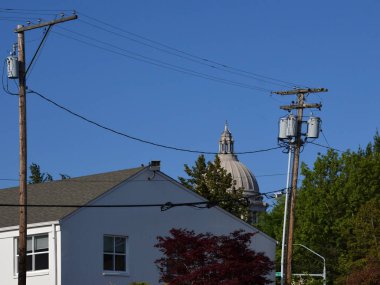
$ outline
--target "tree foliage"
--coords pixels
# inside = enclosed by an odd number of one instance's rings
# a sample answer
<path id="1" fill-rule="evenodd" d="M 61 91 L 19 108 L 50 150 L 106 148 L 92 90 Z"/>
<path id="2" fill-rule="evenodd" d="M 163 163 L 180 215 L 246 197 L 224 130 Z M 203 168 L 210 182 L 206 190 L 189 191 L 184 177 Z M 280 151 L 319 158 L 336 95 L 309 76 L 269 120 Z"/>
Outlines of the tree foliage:
<path id="1" fill-rule="evenodd" d="M 54 180 L 51 174 L 50 174 L 46 172 L 41 172 L 41 170 L 40 165 L 36 164 L 37 163 L 32 163 L 29 167 L 30 173 L 29 180 L 29 184 L 35 184 L 53 181 Z M 62 180 L 70 178 L 70 176 L 65 174 L 59 174 L 61 179 Z"/>
<path id="2" fill-rule="evenodd" d="M 31 175 L 29 176 L 30 182 L 29 180 L 29 184 L 36 184 L 46 182 L 53 181 L 53 176 L 48 173 L 42 173 L 39 165 L 35 163 L 32 163 L 29 168 L 30 170 Z"/>
<path id="3" fill-rule="evenodd" d="M 355 152 L 349 151 L 340 154 L 330 149 L 325 155 L 318 155 L 312 169 L 302 163 L 301 172 L 304 177 L 297 195 L 295 230 L 295 243 L 301 243 L 311 248 L 326 258 L 327 274 L 330 282 L 345 284 L 348 279 L 346 277 L 367 268 L 373 268 L 379 261 L 380 213 L 380 136 L 376 134 L 373 142 Z M 279 203 L 270 213 L 266 214 L 261 227 L 274 236 L 277 240 L 281 240 L 282 219 L 283 203 Z M 306 253 L 299 252 L 294 257 L 294 266 L 298 271 L 305 267 Z M 309 269 L 315 271 L 310 273 L 322 273 L 322 265 L 317 257 L 314 267 Z M 359 284 L 367 284 L 362 280 Z"/>
<path id="4" fill-rule="evenodd" d="M 243 197 L 243 189 L 236 189 L 235 186 L 236 182 L 232 178 L 231 174 L 229 173 L 221 166 L 219 157 L 215 156 L 214 162 L 206 162 L 204 155 L 200 155 L 192 168 L 185 164 L 185 171 L 189 178 L 179 177 L 180 182 L 187 188 L 197 193 L 210 201 L 215 203 L 222 208 L 240 218 L 247 220 L 248 218 L 249 202 Z"/>
<path id="5" fill-rule="evenodd" d="M 273 263 L 262 253 L 257 253 L 249 248 L 253 234 L 240 231 L 233 232 L 229 235 L 223 235 L 217 236 L 210 233 L 202 234 L 195 234 L 194 231 L 190 231 L 183 229 L 171 229 L 169 237 L 158 237 L 158 242 L 155 246 L 165 255 L 156 261 L 161 277 L 160 282 L 167 282 L 172 285 L 222 285 L 269 284 L 271 281 L 267 279 L 267 276 L 273 268 Z"/>

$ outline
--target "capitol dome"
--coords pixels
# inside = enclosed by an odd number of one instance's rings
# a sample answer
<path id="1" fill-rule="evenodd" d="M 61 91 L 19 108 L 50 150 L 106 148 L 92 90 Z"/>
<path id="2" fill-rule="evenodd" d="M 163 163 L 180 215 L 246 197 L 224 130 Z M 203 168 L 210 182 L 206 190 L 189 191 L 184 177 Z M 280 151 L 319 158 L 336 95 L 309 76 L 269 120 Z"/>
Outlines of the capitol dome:
<path id="1" fill-rule="evenodd" d="M 231 174 L 233 179 L 236 183 L 235 187 L 236 189 L 241 188 L 244 190 L 244 194 L 248 199 L 250 203 L 251 219 L 252 222 L 257 223 L 257 213 L 265 211 L 266 207 L 266 203 L 262 202 L 262 196 L 260 195 L 259 188 L 257 181 L 255 177 L 252 173 L 244 164 L 239 161 L 237 157 L 234 153 L 234 141 L 231 133 L 226 122 L 224 130 L 221 135 L 219 142 L 219 149 L 218 156 L 221 162 L 221 165 L 227 172 Z"/>

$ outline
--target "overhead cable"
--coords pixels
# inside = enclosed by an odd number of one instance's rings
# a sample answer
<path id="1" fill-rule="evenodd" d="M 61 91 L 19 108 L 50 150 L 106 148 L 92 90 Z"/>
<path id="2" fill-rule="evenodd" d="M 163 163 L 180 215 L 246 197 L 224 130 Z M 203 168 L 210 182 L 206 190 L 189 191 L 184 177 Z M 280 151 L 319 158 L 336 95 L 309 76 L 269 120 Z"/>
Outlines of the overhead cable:
<path id="1" fill-rule="evenodd" d="M 204 154 L 219 154 L 216 152 L 210 152 L 206 151 L 194 150 L 183 148 L 170 146 L 157 143 L 146 140 L 132 136 L 120 131 L 111 128 L 103 125 L 99 123 L 85 117 L 57 103 L 38 92 L 32 90 L 28 90 L 28 92 L 36 95 L 48 102 L 65 111 L 76 117 L 77 117 L 91 124 L 108 131 L 121 136 L 143 143 L 148 144 L 159 147 L 172 150 L 186 152 Z M 251 154 L 256 153 L 265 152 L 281 148 L 283 148 L 279 146 L 273 147 L 259 150 L 238 152 L 234 154 Z"/>
<path id="2" fill-rule="evenodd" d="M 95 205 L 87 204 L 83 205 L 69 204 L 26 204 L 24 205 L 20 204 L 16 204 L 6 203 L 0 204 L 0 207 L 16 207 L 39 208 L 139 208 L 156 207 L 160 207 L 162 212 L 175 207 L 180 207 L 187 206 L 201 208 L 210 208 L 215 206 L 215 202 L 205 201 L 203 202 L 194 202 L 176 203 L 168 202 L 161 204 L 119 204 L 99 205 Z"/>
<path id="3" fill-rule="evenodd" d="M 79 19 L 79 21 L 98 29 L 109 33 L 129 40 L 154 49 L 177 57 L 209 67 L 213 69 L 217 69 L 223 71 L 233 74 L 253 79 L 263 82 L 284 87 L 287 88 L 296 86 L 293 84 L 287 84 L 279 83 L 270 78 L 263 76 L 246 72 L 234 68 L 230 68 L 223 64 L 216 64 L 208 60 L 203 59 L 192 56 L 190 56 L 187 54 L 184 55 L 180 53 L 166 49 L 158 47 L 140 40 L 135 39 L 133 38 L 119 33 L 105 28 L 101 26 L 93 24 L 89 22 Z"/>
<path id="4" fill-rule="evenodd" d="M 269 94 L 272 90 L 252 85 L 241 82 L 235 81 L 205 73 L 200 72 L 187 68 L 177 65 L 169 63 L 149 57 L 140 54 L 103 41 L 97 39 L 62 27 L 58 27 L 58 28 L 85 38 L 90 40 L 112 48 L 112 49 L 107 48 L 93 43 L 64 34 L 55 31 L 51 33 L 53 33 L 69 39 L 77 41 L 87 45 L 93 47 L 100 49 L 135 60 L 156 66 L 192 76 L 226 84 L 243 88 L 248 89 L 260 91 Z M 119 51 L 112 50 L 114 49 L 119 50 Z"/>
<path id="5" fill-rule="evenodd" d="M 167 49 L 187 56 L 204 62 L 209 63 L 233 70 L 249 75 L 264 79 L 273 81 L 273 85 L 276 82 L 282 83 L 292 87 L 297 86 L 305 87 L 305 86 L 292 82 L 282 80 L 248 71 L 242 69 L 236 68 L 226 64 L 192 54 L 188 52 L 175 48 L 163 43 L 140 35 L 136 33 L 131 32 L 125 29 L 115 26 L 103 21 L 91 16 L 85 14 L 79 11 L 80 16 L 83 16 L 87 18 L 112 28 L 131 35 L 133 36 L 149 42 Z"/>
<path id="6" fill-rule="evenodd" d="M 319 146 L 325 148 L 333 150 L 338 152 L 342 152 L 343 153 L 344 151 L 328 146 L 323 145 L 318 143 L 312 142 L 308 142 L 308 143 Z"/>

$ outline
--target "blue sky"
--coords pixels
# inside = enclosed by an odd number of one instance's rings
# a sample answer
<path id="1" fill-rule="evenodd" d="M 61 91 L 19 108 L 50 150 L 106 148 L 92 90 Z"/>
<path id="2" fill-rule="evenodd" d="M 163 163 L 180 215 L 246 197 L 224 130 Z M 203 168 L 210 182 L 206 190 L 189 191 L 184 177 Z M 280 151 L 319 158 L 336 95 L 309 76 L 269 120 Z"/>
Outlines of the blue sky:
<path id="1" fill-rule="evenodd" d="M 54 27 L 48 37 L 27 81 L 29 88 L 80 114 L 109 127 L 139 138 L 170 146 L 213 152 L 217 150 L 217 144 L 226 119 L 235 140 L 235 151 L 242 152 L 268 148 L 277 146 L 278 118 L 287 114 L 278 107 L 289 103 L 295 98 L 271 96 L 269 90 L 289 90 L 293 85 L 280 86 L 226 72 L 160 51 L 155 43 L 144 41 L 145 38 L 193 55 L 257 74 L 300 85 L 329 88 L 329 92 L 308 96 L 308 102 L 323 102 L 322 111 L 313 112 L 322 118 L 324 134 L 332 147 L 343 150 L 350 149 L 355 150 L 371 141 L 379 125 L 380 55 L 380 2 L 375 0 L 353 1 L 88 1 L 22 1 L 2 7 L 24 10 L 0 10 L 1 53 L 4 60 L 17 37 L 13 30 L 17 24 L 25 24 L 28 19 L 35 23 L 37 18 L 51 21 L 59 11 L 76 9 L 80 19 Z M 77 176 L 134 167 L 152 160 L 161 160 L 163 171 L 175 178 L 184 175 L 183 164 L 192 164 L 198 155 L 159 148 L 144 144 L 113 134 L 82 121 L 31 94 L 28 98 L 28 163 L 39 163 L 42 169 L 56 177 L 61 173 Z M 19 167 L 18 144 L 18 98 L 1 91 L 0 102 L 1 163 L 0 188 L 17 185 Z M 286 173 L 287 155 L 278 150 L 254 154 L 240 155 L 239 159 L 250 168 L 257 177 L 262 193 L 285 187 L 285 175 L 265 176 Z M 164 68 L 124 56 L 132 52 L 163 63 L 254 87 L 249 89 L 213 81 Z M 30 60 L 43 35 L 43 29 L 26 33 L 27 60 Z M 325 149 L 308 143 L 300 158 L 311 166 L 318 152 L 325 153 Z M 13 91 L 18 90 L 11 80 L 8 85 Z M 328 145 L 321 136 L 317 142 Z M 155 48 L 136 42 L 142 40 Z M 113 26 L 105 26 L 99 20 Z M 94 26 L 106 28 L 107 32 Z"/>

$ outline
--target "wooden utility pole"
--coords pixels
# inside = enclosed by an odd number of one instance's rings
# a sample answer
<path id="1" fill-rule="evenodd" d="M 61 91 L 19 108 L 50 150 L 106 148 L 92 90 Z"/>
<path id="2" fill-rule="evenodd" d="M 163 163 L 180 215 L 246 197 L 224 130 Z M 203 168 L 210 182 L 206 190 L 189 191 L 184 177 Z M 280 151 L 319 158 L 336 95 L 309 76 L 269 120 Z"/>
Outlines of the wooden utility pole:
<path id="1" fill-rule="evenodd" d="M 18 263 L 18 284 L 22 285 L 26 284 L 26 255 L 27 233 L 27 209 L 26 205 L 27 199 L 27 149 L 26 118 L 26 103 L 25 60 L 24 32 L 18 32 L 18 50 L 19 72 L 19 151 L 20 159 L 19 188 L 19 230 L 18 253 L 19 258 Z M 17 28 L 21 28 L 20 24 Z"/>
<path id="2" fill-rule="evenodd" d="M 19 81 L 19 140 L 20 146 L 19 153 L 20 157 L 19 196 L 19 229 L 18 252 L 18 285 L 26 285 L 27 260 L 26 256 L 27 248 L 27 139 L 26 116 L 26 75 L 25 68 L 26 64 L 25 57 L 25 45 L 24 32 L 30 30 L 47 26 L 51 27 L 53 25 L 72 20 L 77 19 L 77 15 L 72 16 L 34 25 L 23 27 L 22 25 L 18 25 L 14 32 L 18 34 L 18 43 Z"/>
<path id="3" fill-rule="evenodd" d="M 303 110 L 307 108 L 315 108 L 319 109 L 323 106 L 320 104 L 305 104 L 305 95 L 310 93 L 327 92 L 328 90 L 324 88 L 316 88 L 314 89 L 309 88 L 305 89 L 297 89 L 288 91 L 284 91 L 272 92 L 279 95 L 297 95 L 297 103 L 292 103 L 291 105 L 283 106 L 279 107 L 284 110 L 291 111 L 297 108 L 297 133 L 294 142 L 290 142 L 293 146 L 294 152 L 293 159 L 291 192 L 289 212 L 289 219 L 287 235 L 288 235 L 287 242 L 287 254 L 285 270 L 286 285 L 291 285 L 292 273 L 293 242 L 294 232 L 295 209 L 296 197 L 296 193 L 298 180 L 300 151 L 302 146 L 304 142 L 302 138 L 302 128 Z"/>

